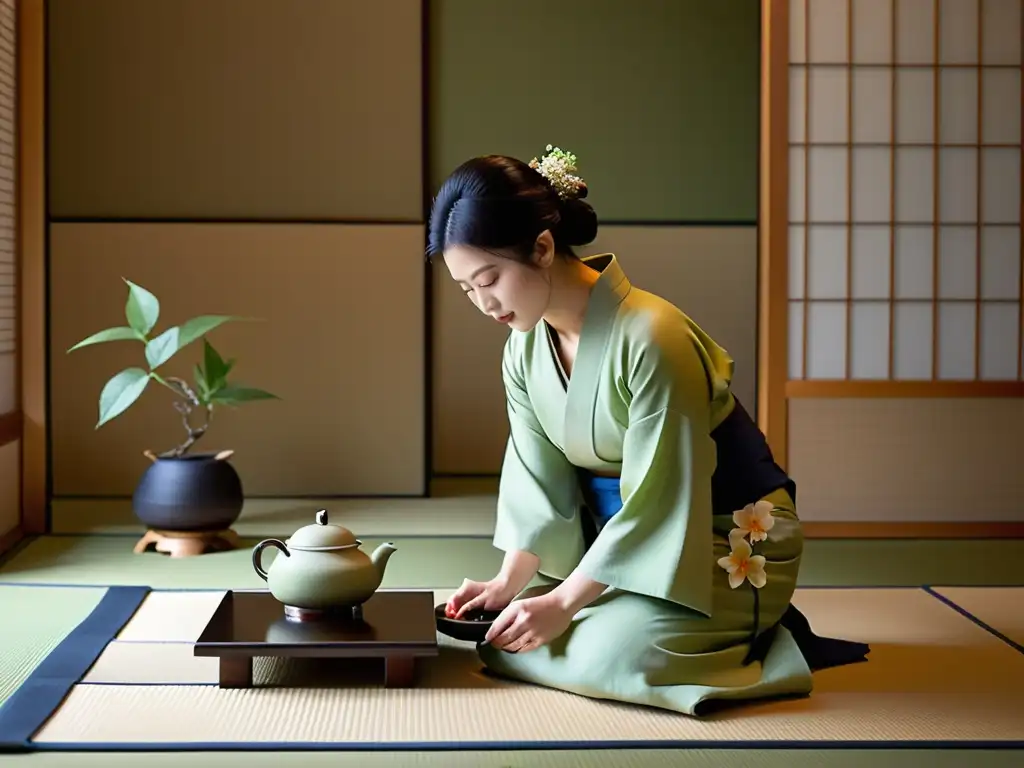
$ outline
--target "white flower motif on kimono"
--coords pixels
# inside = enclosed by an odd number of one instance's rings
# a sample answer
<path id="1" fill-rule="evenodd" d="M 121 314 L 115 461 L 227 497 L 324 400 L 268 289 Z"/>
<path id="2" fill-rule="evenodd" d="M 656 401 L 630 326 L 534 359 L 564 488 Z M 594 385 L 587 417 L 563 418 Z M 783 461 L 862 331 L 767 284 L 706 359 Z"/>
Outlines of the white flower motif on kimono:
<path id="1" fill-rule="evenodd" d="M 736 589 L 748 579 L 753 587 L 760 589 L 765 585 L 767 580 L 765 570 L 766 558 L 761 555 L 753 555 L 751 546 L 742 538 L 734 539 L 730 536 L 732 549 L 728 556 L 723 557 L 718 560 L 718 565 L 728 572 L 729 585 L 732 589 Z"/>
<path id="2" fill-rule="evenodd" d="M 748 535 L 751 544 L 768 539 L 768 532 L 773 528 L 775 521 L 772 513 L 774 506 L 766 500 L 761 500 L 754 504 L 750 504 L 742 509 L 734 512 L 733 519 L 737 528 L 730 533 L 730 540 L 737 536 L 741 538 Z"/>

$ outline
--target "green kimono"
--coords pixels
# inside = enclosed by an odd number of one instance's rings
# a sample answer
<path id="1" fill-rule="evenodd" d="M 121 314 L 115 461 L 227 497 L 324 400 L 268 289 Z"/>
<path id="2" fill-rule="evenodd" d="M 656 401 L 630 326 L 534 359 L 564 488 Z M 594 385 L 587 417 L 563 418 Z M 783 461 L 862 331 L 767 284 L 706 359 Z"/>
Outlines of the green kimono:
<path id="1" fill-rule="evenodd" d="M 494 545 L 502 550 L 526 550 L 540 557 L 540 574 L 549 588 L 577 569 L 609 589 L 578 613 L 566 633 L 538 649 L 514 655 L 483 644 L 478 650 L 484 663 L 494 673 L 595 698 L 616 700 L 700 715 L 710 703 L 810 693 L 812 672 L 789 631 L 778 626 L 760 659 L 747 662 L 755 622 L 755 589 L 748 580 L 734 590 L 720 559 L 730 554 L 729 532 L 736 528 L 732 514 L 713 514 L 711 478 L 716 468 L 716 445 L 710 433 L 736 406 L 729 388 L 733 365 L 729 356 L 674 305 L 631 285 L 612 254 L 583 260 L 602 274 L 593 288 L 571 377 L 565 382 L 545 322 L 527 333 L 511 333 L 502 357 L 510 433 L 501 474 Z M 765 557 L 766 584 L 758 590 L 757 627 L 762 631 L 780 622 L 794 592 L 803 546 L 801 527 L 790 495 L 782 488 L 767 495 L 774 524 L 753 551 Z M 622 505 L 589 543 L 584 535 L 584 507 L 579 470 L 620 476 Z"/>

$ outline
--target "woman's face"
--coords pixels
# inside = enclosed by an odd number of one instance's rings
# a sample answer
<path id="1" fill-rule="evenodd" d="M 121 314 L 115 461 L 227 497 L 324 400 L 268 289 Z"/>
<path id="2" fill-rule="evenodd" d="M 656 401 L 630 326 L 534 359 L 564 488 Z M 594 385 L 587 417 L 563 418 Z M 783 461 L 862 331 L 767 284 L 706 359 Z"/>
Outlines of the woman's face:
<path id="1" fill-rule="evenodd" d="M 465 246 L 454 246 L 445 251 L 444 260 L 450 274 L 480 311 L 498 322 L 505 323 L 515 330 L 523 332 L 531 330 L 542 318 L 548 307 L 551 290 L 549 269 L 554 255 L 553 242 L 549 244 L 550 236 L 546 233 L 539 238 L 530 265 L 510 256 L 505 257 L 486 251 Z"/>

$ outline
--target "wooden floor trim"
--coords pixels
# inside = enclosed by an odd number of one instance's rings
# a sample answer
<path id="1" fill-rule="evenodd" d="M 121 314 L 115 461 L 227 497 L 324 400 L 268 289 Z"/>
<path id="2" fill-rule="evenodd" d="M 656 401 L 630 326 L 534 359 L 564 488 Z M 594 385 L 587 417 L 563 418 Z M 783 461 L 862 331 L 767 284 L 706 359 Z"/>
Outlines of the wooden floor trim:
<path id="1" fill-rule="evenodd" d="M 1024 538 L 1024 522 L 987 522 L 949 523 L 927 522 L 825 522 L 803 521 L 803 528 L 806 539 L 1010 539 Z"/>
<path id="2" fill-rule="evenodd" d="M 827 380 L 791 380 L 786 383 L 785 392 L 788 399 L 801 398 L 1024 398 L 1024 381 L 874 381 Z"/>

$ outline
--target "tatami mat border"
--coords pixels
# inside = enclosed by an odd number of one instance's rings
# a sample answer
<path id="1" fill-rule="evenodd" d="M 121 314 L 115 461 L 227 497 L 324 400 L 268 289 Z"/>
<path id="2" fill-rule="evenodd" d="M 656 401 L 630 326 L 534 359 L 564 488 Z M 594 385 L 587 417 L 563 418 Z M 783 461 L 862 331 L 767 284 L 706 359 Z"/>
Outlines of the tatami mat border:
<path id="1" fill-rule="evenodd" d="M 92 612 L 47 656 L 16 691 L 0 707 L 0 753 L 7 752 L 33 751 L 38 748 L 30 740 L 93 665 L 110 642 L 135 613 L 151 590 L 144 586 L 108 586 L 106 592 Z"/>
<path id="2" fill-rule="evenodd" d="M 222 743 L 218 742 L 162 743 L 69 743 L 49 742 L 44 745 L 32 745 L 31 751 L 52 752 L 317 752 L 504 752 L 620 750 L 745 750 L 772 751 L 802 749 L 828 751 L 895 751 L 938 750 L 977 751 L 1004 750 L 1024 751 L 1024 740 L 967 742 L 963 741 L 767 741 L 763 740 L 737 741 L 675 740 L 645 741 L 565 741 L 543 742 L 362 742 L 355 744 L 344 742 L 298 742 Z"/>
<path id="3" fill-rule="evenodd" d="M 1019 652 L 1024 654 L 1024 646 L 1014 640 L 973 614 L 965 608 L 946 596 L 936 591 L 936 587 L 941 588 L 945 587 L 956 588 L 952 585 L 922 586 L 923 590 L 969 620 L 993 635 Z M 965 587 L 960 588 L 997 589 L 1001 587 Z M 1005 586 L 1001 588 L 1014 589 L 1021 589 L 1021 587 Z"/>

